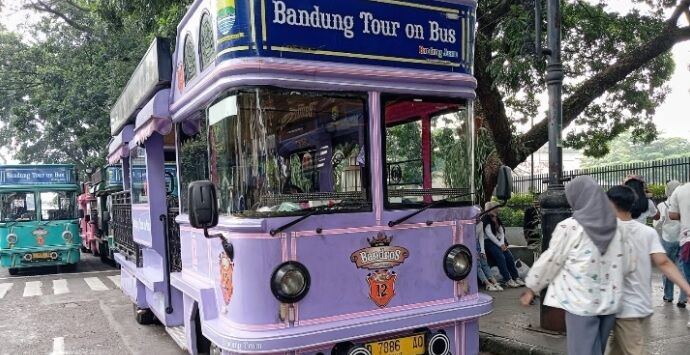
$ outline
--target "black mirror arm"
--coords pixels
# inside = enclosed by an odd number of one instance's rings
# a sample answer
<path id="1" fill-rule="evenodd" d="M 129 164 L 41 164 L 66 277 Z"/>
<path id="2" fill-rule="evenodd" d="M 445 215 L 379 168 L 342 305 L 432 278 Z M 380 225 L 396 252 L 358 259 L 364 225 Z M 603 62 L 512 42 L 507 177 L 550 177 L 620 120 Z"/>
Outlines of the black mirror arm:
<path id="1" fill-rule="evenodd" d="M 222 233 L 210 234 L 209 235 L 208 228 L 204 228 L 204 234 L 205 238 L 209 239 L 216 238 L 220 238 L 223 249 L 230 260 L 233 261 L 234 259 L 234 247 L 225 237 Z"/>
<path id="2" fill-rule="evenodd" d="M 467 193 L 458 195 L 450 196 L 444 199 L 436 201 L 414 212 L 404 216 L 396 220 L 391 221 L 387 222 L 389 227 L 393 227 L 411 218 L 428 209 L 436 206 L 449 200 L 453 199 L 467 196 L 475 194 L 475 192 L 471 192 Z M 431 225 L 433 222 L 427 220 L 427 225 Z"/>

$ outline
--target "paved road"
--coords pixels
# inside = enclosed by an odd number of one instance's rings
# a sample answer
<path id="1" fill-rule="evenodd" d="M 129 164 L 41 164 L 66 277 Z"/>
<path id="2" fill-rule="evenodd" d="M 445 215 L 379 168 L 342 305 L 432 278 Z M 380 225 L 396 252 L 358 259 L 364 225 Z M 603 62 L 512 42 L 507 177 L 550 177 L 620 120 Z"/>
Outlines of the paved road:
<path id="1" fill-rule="evenodd" d="M 170 354 L 175 355 L 183 353 L 167 334 L 162 326 L 141 326 L 135 322 L 131 303 L 119 289 L 119 270 L 101 263 L 100 259 L 83 254 L 79 269 L 73 273 L 62 273 L 54 268 L 39 270 L 10 277 L 6 269 L 0 269 L 0 355 L 11 354 L 53 355 L 64 354 Z"/>

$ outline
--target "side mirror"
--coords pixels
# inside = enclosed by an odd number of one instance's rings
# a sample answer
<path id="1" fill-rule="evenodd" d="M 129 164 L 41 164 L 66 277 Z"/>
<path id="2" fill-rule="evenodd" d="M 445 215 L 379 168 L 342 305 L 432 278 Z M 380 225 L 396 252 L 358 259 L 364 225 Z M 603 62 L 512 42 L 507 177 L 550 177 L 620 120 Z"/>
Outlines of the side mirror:
<path id="1" fill-rule="evenodd" d="M 86 215 L 83 217 L 84 219 L 87 223 L 90 222 L 91 218 L 90 219 L 90 215 Z M 83 212 L 82 213 L 83 215 Z"/>
<path id="2" fill-rule="evenodd" d="M 512 193 L 512 183 L 513 181 L 512 176 L 512 172 L 510 168 L 506 166 L 500 166 L 498 173 L 498 177 L 495 196 L 496 196 L 498 200 L 505 201 L 510 200 Z"/>
<path id="3" fill-rule="evenodd" d="M 218 218 L 217 197 L 215 185 L 211 182 L 206 180 L 192 182 L 189 186 L 188 191 L 188 206 L 190 223 L 194 228 L 201 229 L 208 229 L 216 226 L 218 222 Z"/>

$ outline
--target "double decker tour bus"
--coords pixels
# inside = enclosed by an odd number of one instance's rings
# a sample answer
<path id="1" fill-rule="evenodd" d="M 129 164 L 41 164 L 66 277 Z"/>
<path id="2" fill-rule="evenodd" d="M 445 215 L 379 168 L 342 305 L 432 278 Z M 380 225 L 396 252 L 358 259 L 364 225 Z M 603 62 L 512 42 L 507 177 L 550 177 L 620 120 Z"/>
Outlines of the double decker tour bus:
<path id="1" fill-rule="evenodd" d="M 11 275 L 15 275 L 22 269 L 40 266 L 59 266 L 69 271 L 75 269 L 80 259 L 80 249 L 81 241 L 79 230 L 77 211 L 77 196 L 81 188 L 77 182 L 75 168 L 70 165 L 12 165 L 10 166 L 0 166 L 0 266 L 8 268 Z"/>
<path id="2" fill-rule="evenodd" d="M 491 311 L 491 298 L 478 292 L 474 261 L 476 250 L 473 160 L 475 83 L 472 67 L 476 2 L 467 0 L 355 0 L 344 2 L 321 0 L 196 0 L 179 24 L 173 60 L 166 59 L 165 41 L 155 40 L 111 112 L 110 163 L 120 162 L 129 168 L 138 158 L 147 170 L 142 190 L 136 191 L 133 173 L 128 200 L 122 199 L 123 219 L 129 218 L 130 247 L 114 256 L 121 265 L 122 289 L 132 300 L 138 321 L 158 319 L 181 346 L 191 353 L 388 355 L 393 354 L 478 354 L 478 318 Z M 176 159 L 179 184 L 178 216 L 165 194 L 165 162 Z"/>

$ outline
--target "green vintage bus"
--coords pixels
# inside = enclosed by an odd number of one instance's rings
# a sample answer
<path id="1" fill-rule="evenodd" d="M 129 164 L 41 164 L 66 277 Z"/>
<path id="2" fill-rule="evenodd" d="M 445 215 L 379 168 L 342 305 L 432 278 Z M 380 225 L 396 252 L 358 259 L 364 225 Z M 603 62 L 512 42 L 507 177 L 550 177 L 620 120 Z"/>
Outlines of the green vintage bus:
<path id="1" fill-rule="evenodd" d="M 43 266 L 59 266 L 68 271 L 74 270 L 80 259 L 80 239 L 77 210 L 77 198 L 79 190 L 75 168 L 71 165 L 59 165 L 0 165 L 0 265 L 9 269 L 10 275 L 15 275 L 22 269 Z"/>

